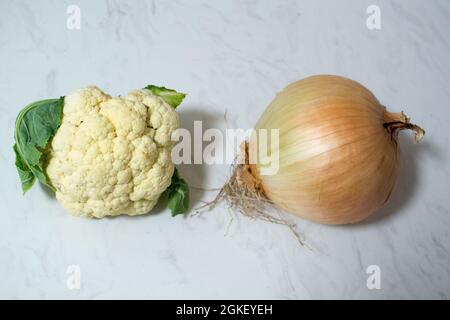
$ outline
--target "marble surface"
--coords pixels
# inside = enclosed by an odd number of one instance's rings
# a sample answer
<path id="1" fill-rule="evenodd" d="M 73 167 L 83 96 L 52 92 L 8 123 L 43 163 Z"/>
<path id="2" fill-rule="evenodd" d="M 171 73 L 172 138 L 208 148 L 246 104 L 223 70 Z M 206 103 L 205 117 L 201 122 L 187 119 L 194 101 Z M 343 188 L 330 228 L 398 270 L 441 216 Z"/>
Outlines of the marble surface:
<path id="1" fill-rule="evenodd" d="M 116 298 L 238 298 L 311 299 L 445 298 L 450 298 L 450 160 L 448 131 L 450 92 L 450 1 L 256 1 L 252 0 L 216 1 L 47 1 L 0 1 L 0 131 L 1 135 L 0 232 L 0 298 L 89 299 Z M 201 216 L 171 218 L 167 209 L 141 217 L 94 220 L 73 217 L 64 211 L 50 193 L 39 185 L 22 197 L 12 150 L 15 115 L 30 101 L 63 95 L 93 83 L 115 96 L 150 83 L 161 84 L 189 93 L 180 111 L 183 127 L 192 128 L 193 120 L 203 120 L 208 127 L 251 128 L 276 92 L 292 81 L 317 73 L 341 74 L 362 82 L 391 110 L 403 110 L 428 131 L 422 144 L 414 145 L 410 134 L 401 134 L 402 169 L 397 186 L 388 204 L 374 217 L 363 223 L 350 226 L 324 226 L 295 219 L 310 248 L 299 247 L 289 232 L 281 226 L 235 217 L 230 225 L 230 212 L 223 206 Z M 220 187 L 229 173 L 228 166 L 181 166 L 182 173 L 194 187 Z M 75 3 L 81 9 L 81 29 L 67 29 L 67 6 Z M 366 25 L 368 5 L 380 6 L 381 30 L 369 30 Z M 379 266 L 381 289 L 369 290 L 366 284 L 369 265 Z M 79 290 L 67 287 L 71 265 L 79 266 L 81 273 Z M 212 198 L 215 193 L 192 190 L 193 205 Z"/>

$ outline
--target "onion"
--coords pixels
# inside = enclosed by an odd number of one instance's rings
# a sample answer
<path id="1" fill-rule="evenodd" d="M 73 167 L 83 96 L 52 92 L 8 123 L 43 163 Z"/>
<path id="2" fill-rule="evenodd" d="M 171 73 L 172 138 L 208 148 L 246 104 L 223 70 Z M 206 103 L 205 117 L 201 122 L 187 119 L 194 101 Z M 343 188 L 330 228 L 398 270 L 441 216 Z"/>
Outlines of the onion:
<path id="1" fill-rule="evenodd" d="M 257 132 L 262 129 L 279 129 L 279 146 L 269 146 L 269 155 L 278 152 L 279 169 L 275 174 L 265 175 L 261 173 L 264 166 L 257 157 L 265 152 L 253 136 L 244 147 L 243 154 L 245 160 L 243 164 L 235 166 L 233 174 L 214 202 L 225 198 L 231 206 L 237 208 L 246 215 L 253 216 L 280 223 L 282 221 L 265 211 L 262 202 L 270 203 L 298 216 L 315 222 L 329 224 L 344 224 L 357 222 L 366 218 L 379 208 L 388 200 L 397 179 L 399 166 L 399 148 L 397 138 L 399 130 L 408 129 L 415 131 L 416 143 L 424 136 L 424 130 L 410 122 L 403 113 L 392 113 L 387 111 L 367 88 L 352 80 L 338 76 L 326 75 L 317 75 L 292 83 L 278 94 L 259 119 L 255 128 Z M 248 159 L 256 159 L 254 164 Z"/>

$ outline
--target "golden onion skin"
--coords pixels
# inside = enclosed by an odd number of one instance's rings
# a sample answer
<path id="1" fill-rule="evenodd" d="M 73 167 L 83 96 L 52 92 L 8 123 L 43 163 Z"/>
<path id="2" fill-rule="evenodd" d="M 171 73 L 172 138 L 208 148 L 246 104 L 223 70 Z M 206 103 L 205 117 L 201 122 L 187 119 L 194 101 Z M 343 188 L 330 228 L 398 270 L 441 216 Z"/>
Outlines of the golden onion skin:
<path id="1" fill-rule="evenodd" d="M 345 224 L 358 222 L 366 218 L 383 205 L 389 197 L 396 181 L 399 163 L 399 151 L 395 132 L 390 132 L 384 124 L 388 121 L 396 121 L 395 114 L 387 112 L 372 93 L 359 83 L 343 77 L 328 75 L 311 76 L 293 83 L 277 94 L 256 124 L 256 129 L 279 129 L 279 171 L 274 175 L 262 175 L 260 164 L 251 165 L 252 173 L 260 181 L 264 194 L 274 203 L 285 210 L 298 216 L 315 222 L 327 224 Z M 251 138 L 249 148 L 250 156 L 259 151 L 255 140 Z"/>

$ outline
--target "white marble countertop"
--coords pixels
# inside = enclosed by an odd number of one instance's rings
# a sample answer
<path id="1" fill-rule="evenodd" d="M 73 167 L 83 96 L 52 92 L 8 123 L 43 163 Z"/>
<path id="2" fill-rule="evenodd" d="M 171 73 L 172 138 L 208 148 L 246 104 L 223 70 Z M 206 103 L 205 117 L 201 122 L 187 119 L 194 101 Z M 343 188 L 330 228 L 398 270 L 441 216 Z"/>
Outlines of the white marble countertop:
<path id="1" fill-rule="evenodd" d="M 450 1 L 255 1 L 251 0 L 219 1 L 47 1 L 10 1 L 0 0 L 0 130 L 1 134 L 0 233 L 0 298 L 181 298 L 273 298 L 277 299 L 320 298 L 450 298 L 450 146 L 448 130 L 450 93 Z M 135 218 L 123 217 L 99 220 L 78 218 L 68 214 L 40 185 L 22 197 L 12 150 L 15 116 L 30 101 L 67 94 L 78 88 L 94 83 L 115 96 L 153 82 L 189 93 L 180 111 L 183 127 L 191 128 L 193 120 L 203 120 L 209 126 L 251 128 L 276 92 L 292 81 L 317 73 L 340 74 L 362 82 L 391 110 L 403 110 L 428 131 L 423 143 L 414 146 L 411 135 L 401 134 L 403 166 L 397 186 L 387 206 L 367 222 L 351 226 L 324 226 L 297 219 L 297 225 L 311 249 L 299 247 L 284 227 L 236 217 L 229 228 L 230 215 L 224 205 L 200 217 L 171 217 L 168 210 Z M 193 186 L 218 187 L 224 182 L 229 172 L 228 166 L 181 166 L 182 173 Z M 368 30 L 366 9 L 372 3 L 380 8 L 381 30 Z M 67 28 L 67 6 L 76 4 L 81 10 L 80 30 Z M 379 266 L 381 289 L 368 290 L 366 269 L 372 265 Z M 73 273 L 72 265 L 78 266 L 81 273 L 79 290 L 66 284 Z M 192 190 L 193 205 L 213 197 L 214 193 Z"/>

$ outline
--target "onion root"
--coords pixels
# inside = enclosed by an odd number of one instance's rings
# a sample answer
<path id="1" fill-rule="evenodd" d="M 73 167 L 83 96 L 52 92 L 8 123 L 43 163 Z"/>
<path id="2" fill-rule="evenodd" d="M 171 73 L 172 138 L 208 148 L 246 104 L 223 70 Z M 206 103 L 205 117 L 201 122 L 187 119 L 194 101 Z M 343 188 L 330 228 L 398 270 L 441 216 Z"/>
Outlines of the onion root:
<path id="1" fill-rule="evenodd" d="M 281 225 L 288 227 L 300 244 L 305 245 L 303 238 L 296 228 L 295 224 L 287 220 L 276 206 L 265 196 L 259 180 L 252 174 L 249 162 L 248 147 L 248 141 L 241 143 L 241 157 L 244 159 L 236 159 L 235 164 L 232 165 L 230 177 L 220 190 L 214 199 L 197 208 L 197 211 L 204 209 L 210 210 L 224 201 L 233 212 L 237 212 L 251 219 L 257 219 Z M 275 214 L 270 212 L 277 212 Z"/>

